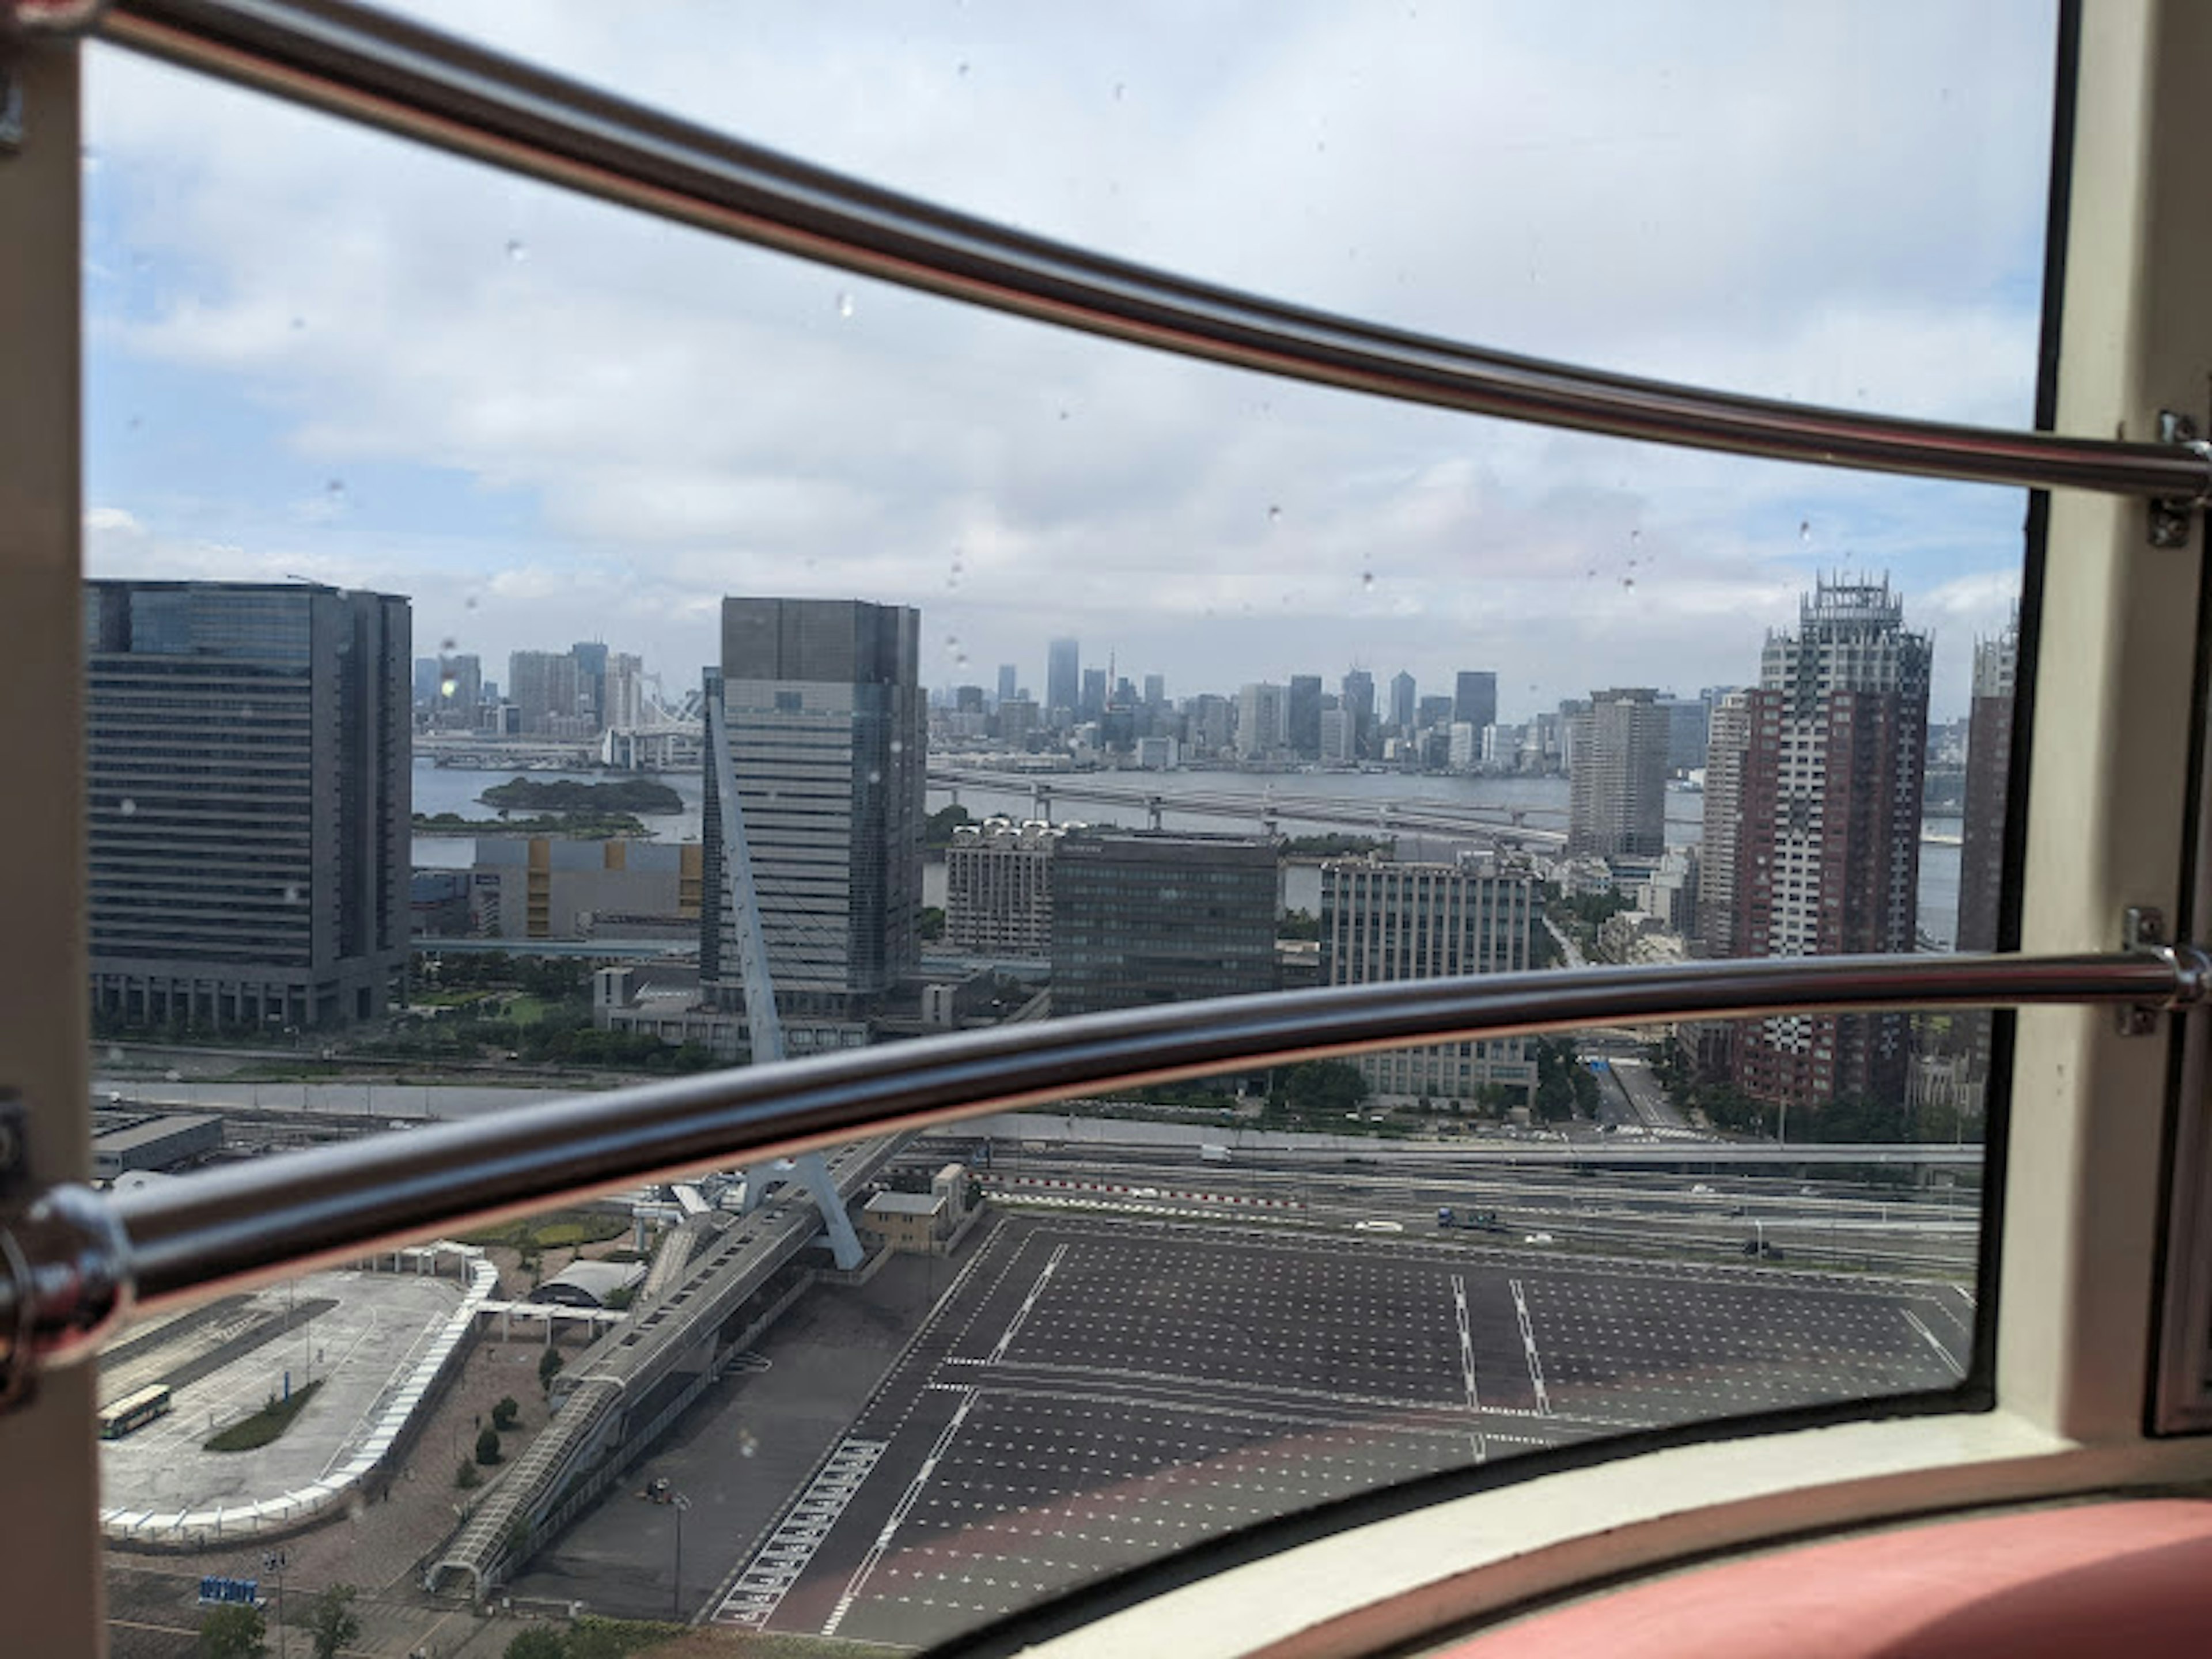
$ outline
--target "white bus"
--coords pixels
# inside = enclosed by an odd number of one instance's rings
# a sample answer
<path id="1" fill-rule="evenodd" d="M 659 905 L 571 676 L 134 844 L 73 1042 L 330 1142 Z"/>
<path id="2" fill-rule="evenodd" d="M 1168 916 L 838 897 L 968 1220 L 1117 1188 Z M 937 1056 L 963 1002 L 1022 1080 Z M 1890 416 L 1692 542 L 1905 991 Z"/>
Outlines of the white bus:
<path id="1" fill-rule="evenodd" d="M 137 1390 L 100 1411 L 100 1437 L 104 1440 L 121 1439 L 156 1419 L 167 1414 L 173 1407 L 173 1391 L 167 1385 L 155 1384 Z"/>

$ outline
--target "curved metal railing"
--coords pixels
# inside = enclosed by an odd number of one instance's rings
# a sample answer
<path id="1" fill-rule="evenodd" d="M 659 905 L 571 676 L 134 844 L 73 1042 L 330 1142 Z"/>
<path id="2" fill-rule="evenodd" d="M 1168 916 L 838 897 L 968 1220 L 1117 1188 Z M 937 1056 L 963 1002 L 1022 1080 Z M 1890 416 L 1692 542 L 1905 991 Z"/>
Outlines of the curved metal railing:
<path id="1" fill-rule="evenodd" d="M 1252 295 L 1043 238 L 869 184 L 646 107 L 432 30 L 339 0 L 125 0 L 99 23 L 100 35 L 115 43 L 665 219 L 881 280 L 1114 339 L 1383 398 L 1613 435 L 1829 465 L 2029 487 L 2091 489 L 2200 506 L 2212 496 L 2212 450 L 2202 442 L 2130 442 L 1927 422 L 1730 394 L 1510 354 Z"/>
<path id="2" fill-rule="evenodd" d="M 2119 1004 L 2155 1009 L 2200 1005 L 2212 990 L 2212 957 L 2186 946 L 2106 955 L 1778 958 L 1541 972 L 1386 983 L 1188 1003 L 1009 1027 L 649 1084 L 509 1110 L 485 1118 L 300 1152 L 108 1198 L 76 1185 L 51 1189 L 0 1234 L 0 1319 L 11 1387 L 38 1367 L 81 1359 L 130 1311 L 156 1311 L 457 1229 L 486 1224 L 550 1204 L 708 1168 L 819 1149 L 866 1134 L 924 1128 L 1078 1094 L 1423 1042 L 1480 1040 L 1583 1026 L 1936 1006 Z"/>

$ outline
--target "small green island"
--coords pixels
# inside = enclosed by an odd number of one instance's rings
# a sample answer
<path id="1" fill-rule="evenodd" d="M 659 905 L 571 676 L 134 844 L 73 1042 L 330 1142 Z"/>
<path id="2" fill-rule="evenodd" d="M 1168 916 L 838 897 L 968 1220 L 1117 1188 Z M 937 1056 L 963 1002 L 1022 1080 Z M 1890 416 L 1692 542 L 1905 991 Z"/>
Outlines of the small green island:
<path id="1" fill-rule="evenodd" d="M 570 780 L 536 781 L 518 775 L 507 782 L 488 787 L 480 793 L 477 799 L 503 811 L 524 811 L 542 815 L 563 814 L 603 817 L 622 814 L 663 815 L 682 812 L 684 799 L 674 787 L 647 778 L 629 778 L 604 782 L 584 782 Z"/>

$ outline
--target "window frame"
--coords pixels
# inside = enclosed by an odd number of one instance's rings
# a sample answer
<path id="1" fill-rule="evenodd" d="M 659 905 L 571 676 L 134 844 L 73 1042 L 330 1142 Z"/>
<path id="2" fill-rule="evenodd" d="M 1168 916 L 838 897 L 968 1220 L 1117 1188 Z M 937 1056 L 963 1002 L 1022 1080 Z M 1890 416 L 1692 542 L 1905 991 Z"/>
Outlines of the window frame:
<path id="1" fill-rule="evenodd" d="M 2003 1276 L 1982 1286 L 1995 1321 L 1995 1410 L 1717 1438 L 1590 1463 L 1275 1549 L 1231 1567 L 1194 1552 L 1209 1575 L 1112 1613 L 1076 1596 L 1083 1620 L 1048 1651 L 1364 1652 L 1661 1562 L 1884 1518 L 1971 1504 L 2212 1477 L 2212 1440 L 2152 1438 L 2169 1138 L 2185 1081 L 2190 1125 L 2202 1124 L 2201 1066 L 2182 1066 L 2180 1027 L 2200 1049 L 2210 1015 L 2177 1017 L 2152 1038 L 2123 1036 L 2101 1008 L 2021 1014 L 2004 1169 Z M 78 647 L 81 567 L 78 78 L 74 46 L 0 42 L 0 64 L 22 86 L 26 139 L 0 169 L 0 325 L 15 367 L 0 385 L 0 686 L 15 694 L 0 751 L 39 813 L 14 816 L 0 883 L 15 948 L 0 959 L 0 1081 L 31 1100 L 29 1175 L 39 1183 L 84 1178 L 88 1153 Z M 2116 948 L 2128 906 L 2199 922 L 2207 908 L 2196 851 L 2203 728 L 2203 522 L 2183 550 L 2151 547 L 2142 502 L 2065 491 L 2051 497 L 2034 653 L 2042 670 L 2021 684 L 2036 737 L 2024 818 L 2010 828 L 2021 948 L 2052 951 Z M 2194 292 L 2212 248 L 2212 217 L 2197 210 L 2196 92 L 2212 70 L 2212 15 L 2182 0 L 2113 0 L 2080 16 L 2070 219 L 2062 249 L 2065 317 L 2054 425 L 2062 433 L 2153 437 L 2161 409 L 2202 412 L 2212 331 Z M 105 1633 L 92 1373 L 87 1367 L 44 1378 L 35 1403 L 0 1420 L 0 1504 L 40 1524 L 16 1527 L 0 1558 L 0 1589 L 29 1651 L 100 1652 Z"/>

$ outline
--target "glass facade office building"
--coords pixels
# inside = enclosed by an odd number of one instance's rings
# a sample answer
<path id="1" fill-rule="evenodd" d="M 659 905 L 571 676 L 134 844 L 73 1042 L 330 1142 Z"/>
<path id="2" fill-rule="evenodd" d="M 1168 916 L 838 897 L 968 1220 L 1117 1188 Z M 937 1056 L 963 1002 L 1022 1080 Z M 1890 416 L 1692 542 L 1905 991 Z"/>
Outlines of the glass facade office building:
<path id="1" fill-rule="evenodd" d="M 376 1017 L 403 996 L 409 949 L 410 613 L 406 599 L 311 585 L 99 581 L 86 584 L 91 981 L 94 1014 L 125 1025 L 306 1027 Z"/>
<path id="2" fill-rule="evenodd" d="M 1052 961 L 1054 1012 L 1069 1015 L 1275 989 L 1276 853 L 1271 842 L 1235 837 L 1140 832 L 1071 832 L 1059 843 L 1053 878 Z"/>

